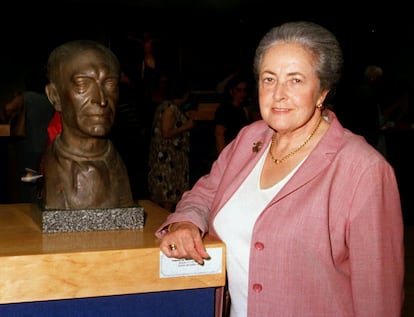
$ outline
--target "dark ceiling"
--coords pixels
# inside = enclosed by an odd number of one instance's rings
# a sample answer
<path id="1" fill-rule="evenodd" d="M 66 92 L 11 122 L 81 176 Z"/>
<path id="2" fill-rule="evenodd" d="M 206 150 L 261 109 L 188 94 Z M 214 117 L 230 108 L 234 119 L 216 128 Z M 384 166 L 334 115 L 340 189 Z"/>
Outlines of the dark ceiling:
<path id="1" fill-rule="evenodd" d="M 32 1 L 23 5 L 18 1 L 15 10 L 3 10 L 3 15 L 13 11 L 13 16 L 0 22 L 0 34 L 3 44 L 1 53 L 3 65 L 24 68 L 28 65 L 43 63 L 51 49 L 63 41 L 75 38 L 104 38 L 112 43 L 121 43 L 130 35 L 140 37 L 144 31 L 149 31 L 155 37 L 164 40 L 164 50 L 180 50 L 189 66 L 200 71 L 196 76 L 204 76 L 213 69 L 219 72 L 233 59 L 244 60 L 249 64 L 256 45 L 259 40 L 270 27 L 289 20 L 307 19 L 325 25 L 337 35 L 344 49 L 348 70 L 353 69 L 359 72 L 359 67 L 367 63 L 392 64 L 400 53 L 404 54 L 413 47 L 413 20 L 406 5 L 372 3 L 356 4 L 332 2 L 328 5 L 319 5 L 314 2 L 304 5 L 295 1 L 289 2 L 262 0 L 122 0 L 115 1 L 62 0 L 54 2 L 46 3 Z M 122 54 L 131 47 L 124 46 Z M 135 53 L 131 49 L 129 54 Z"/>

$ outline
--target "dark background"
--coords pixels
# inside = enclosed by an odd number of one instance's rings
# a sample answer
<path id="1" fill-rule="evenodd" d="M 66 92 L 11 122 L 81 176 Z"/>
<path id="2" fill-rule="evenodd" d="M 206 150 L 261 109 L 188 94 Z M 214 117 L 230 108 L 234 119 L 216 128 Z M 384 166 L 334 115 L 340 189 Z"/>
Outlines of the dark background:
<path id="1" fill-rule="evenodd" d="M 345 80 L 352 80 L 361 74 L 365 65 L 373 63 L 380 64 L 388 74 L 396 77 L 410 76 L 413 71 L 413 20 L 407 5 L 395 2 L 384 4 L 363 2 L 351 3 L 301 4 L 296 2 L 255 0 L 123 0 L 113 1 L 63 0 L 51 2 L 32 1 L 7 4 L 3 2 L 2 17 L 0 24 L 1 53 L 2 89 L 15 79 L 19 80 L 21 74 L 43 65 L 52 48 L 69 39 L 82 38 L 97 39 L 111 46 L 118 55 L 125 68 L 132 72 L 136 72 L 142 48 L 138 43 L 128 40 L 128 36 L 141 37 L 144 31 L 148 31 L 156 39 L 163 63 L 184 73 L 201 89 L 210 89 L 229 72 L 230 66 L 240 61 L 250 69 L 255 46 L 269 28 L 286 21 L 302 19 L 311 20 L 327 27 L 336 34 L 342 45 L 345 55 Z"/>

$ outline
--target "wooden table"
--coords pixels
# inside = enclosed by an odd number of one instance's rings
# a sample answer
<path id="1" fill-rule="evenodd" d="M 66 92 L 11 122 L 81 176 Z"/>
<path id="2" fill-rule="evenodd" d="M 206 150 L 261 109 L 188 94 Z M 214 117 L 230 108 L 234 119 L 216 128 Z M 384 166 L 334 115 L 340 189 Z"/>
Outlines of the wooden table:
<path id="1" fill-rule="evenodd" d="M 0 124 L 0 136 L 10 136 L 10 125 L 8 124 Z"/>
<path id="2" fill-rule="evenodd" d="M 140 200 L 138 204 L 144 208 L 146 216 L 144 229 L 61 233 L 43 233 L 30 216 L 31 204 L 4 204 L 0 206 L 0 304 L 17 303 L 121 295 L 197 289 L 212 289 L 223 287 L 225 283 L 225 248 L 223 243 L 208 236 L 205 237 L 206 248 L 222 248 L 222 269 L 220 273 L 160 278 L 160 258 L 159 241 L 153 234 L 168 215 L 168 211 L 147 200 Z"/>

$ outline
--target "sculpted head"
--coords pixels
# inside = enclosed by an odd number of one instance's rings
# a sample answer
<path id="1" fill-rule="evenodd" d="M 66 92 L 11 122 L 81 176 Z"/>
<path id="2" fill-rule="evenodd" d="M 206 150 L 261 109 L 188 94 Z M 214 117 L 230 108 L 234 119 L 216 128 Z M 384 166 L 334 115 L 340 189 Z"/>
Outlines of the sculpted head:
<path id="1" fill-rule="evenodd" d="M 93 137 L 101 137 L 107 135 L 112 126 L 114 121 L 116 105 L 118 101 L 119 93 L 118 85 L 120 77 L 120 65 L 118 59 L 110 49 L 95 41 L 83 40 L 78 40 L 65 43 L 53 50 L 48 58 L 47 70 L 49 83 L 46 87 L 46 93 L 57 111 L 61 111 L 62 125 L 62 134 L 68 133 L 75 136 L 82 137 L 88 136 Z"/>

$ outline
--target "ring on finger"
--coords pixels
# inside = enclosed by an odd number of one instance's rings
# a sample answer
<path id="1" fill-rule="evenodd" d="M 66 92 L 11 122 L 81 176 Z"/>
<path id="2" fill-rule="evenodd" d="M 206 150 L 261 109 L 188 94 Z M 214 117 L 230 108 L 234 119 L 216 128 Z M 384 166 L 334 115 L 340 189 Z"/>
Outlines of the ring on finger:
<path id="1" fill-rule="evenodd" d="M 174 243 L 170 243 L 172 244 L 169 244 L 169 247 L 171 251 L 173 251 L 177 249 L 176 245 Z"/>

